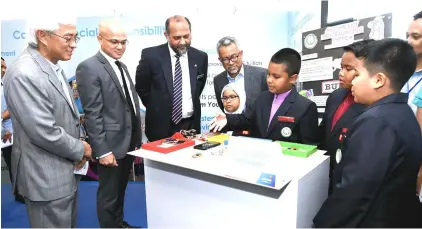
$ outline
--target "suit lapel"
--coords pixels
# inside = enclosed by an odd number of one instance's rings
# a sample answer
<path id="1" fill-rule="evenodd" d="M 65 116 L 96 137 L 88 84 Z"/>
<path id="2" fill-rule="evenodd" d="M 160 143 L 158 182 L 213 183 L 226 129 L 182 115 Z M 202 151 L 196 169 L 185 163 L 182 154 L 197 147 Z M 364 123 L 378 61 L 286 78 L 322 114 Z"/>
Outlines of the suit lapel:
<path id="1" fill-rule="evenodd" d="M 289 94 L 285 99 L 276 112 L 273 117 L 268 128 L 268 130 L 266 136 L 267 137 L 271 132 L 278 121 L 278 116 L 284 116 L 290 109 L 292 105 L 295 101 L 297 97 L 298 92 L 297 94 L 295 87 L 294 89 L 293 87 Z M 271 111 L 271 106 L 270 109 Z"/>
<path id="2" fill-rule="evenodd" d="M 338 131 L 341 128 L 345 126 L 345 122 L 351 120 L 358 115 L 364 110 L 364 105 L 353 103 L 349 108 L 340 118 L 334 126 L 333 130 L 331 131 L 332 137 L 337 137 Z"/>
<path id="3" fill-rule="evenodd" d="M 69 84 L 66 84 L 66 88 L 69 90 L 69 94 L 71 98 L 71 103 L 72 103 L 71 105 L 73 108 L 74 113 L 77 114 L 78 114 L 78 109 L 75 103 L 73 96 L 73 91 L 70 87 Z M 61 73 L 64 78 L 64 79 L 68 79 L 67 78 L 63 70 L 62 71 Z"/>
<path id="4" fill-rule="evenodd" d="M 109 74 L 115 85 L 118 89 L 122 97 L 125 98 L 124 93 L 117 76 L 116 73 L 111 65 L 103 55 L 99 52 L 97 53 L 97 57 L 99 60 L 103 65 L 106 70 Z"/>
<path id="5" fill-rule="evenodd" d="M 168 45 L 163 45 L 161 51 L 162 64 L 162 68 L 164 75 L 165 81 L 168 88 L 169 92 L 172 97 L 173 94 L 173 81 L 172 64 L 170 56 L 170 53 L 168 49 Z"/>
<path id="6" fill-rule="evenodd" d="M 244 88 L 246 95 L 246 99 L 251 98 L 252 98 L 251 91 L 252 93 L 253 83 L 253 77 L 251 71 L 249 71 L 250 69 L 246 66 L 248 65 L 243 65 L 244 71 Z"/>
<path id="7" fill-rule="evenodd" d="M 77 115 L 76 111 L 72 103 L 67 98 L 60 81 L 59 80 L 51 65 L 36 49 L 29 46 L 27 49 L 28 51 L 34 58 L 39 65 L 43 72 L 45 72 L 48 76 L 50 82 L 63 98 L 69 106 L 75 116 Z M 73 100 L 72 96 L 72 92 L 68 94 L 72 97 L 69 99 Z"/>
<path id="8" fill-rule="evenodd" d="M 192 93 L 192 98 L 195 98 L 196 86 L 197 78 L 197 63 L 194 61 L 198 58 L 195 58 L 195 52 L 191 51 L 188 51 L 188 60 L 189 68 L 191 93 Z M 206 77 L 208 76 L 203 76 Z"/>
<path id="9" fill-rule="evenodd" d="M 264 100 L 261 102 L 263 102 L 262 106 L 260 103 L 259 106 L 260 107 L 264 108 L 262 110 L 261 108 L 262 116 L 261 120 L 257 120 L 257 122 L 263 122 L 263 124 L 259 126 L 261 126 L 260 133 L 261 131 L 261 136 L 266 136 L 268 127 L 269 119 L 270 114 L 273 100 L 274 97 L 272 93 L 268 92 L 266 92 L 266 96 Z"/>

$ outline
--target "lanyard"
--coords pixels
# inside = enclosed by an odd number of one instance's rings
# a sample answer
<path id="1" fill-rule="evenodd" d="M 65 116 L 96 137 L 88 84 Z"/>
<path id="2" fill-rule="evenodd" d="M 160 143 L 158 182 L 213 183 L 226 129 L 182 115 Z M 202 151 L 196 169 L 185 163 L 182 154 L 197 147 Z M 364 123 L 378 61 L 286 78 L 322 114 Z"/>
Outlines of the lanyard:
<path id="1" fill-rule="evenodd" d="M 408 94 L 410 94 L 413 89 L 421 82 L 422 78 L 422 76 L 413 86 L 413 87 L 408 90 Z M 409 84 L 408 85 L 409 87 Z"/>

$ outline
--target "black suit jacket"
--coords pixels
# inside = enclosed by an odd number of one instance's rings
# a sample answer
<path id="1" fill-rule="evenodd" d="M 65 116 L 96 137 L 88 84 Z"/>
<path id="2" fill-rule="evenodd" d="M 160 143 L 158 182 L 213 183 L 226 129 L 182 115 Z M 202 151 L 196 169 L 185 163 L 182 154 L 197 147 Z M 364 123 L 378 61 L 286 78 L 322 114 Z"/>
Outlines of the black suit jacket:
<path id="1" fill-rule="evenodd" d="M 327 151 L 326 155 L 330 155 L 330 177 L 332 176 L 331 172 L 335 165 L 334 161 L 336 161 L 334 157 L 336 152 L 340 147 L 340 143 L 339 138 L 342 132 L 343 128 L 349 128 L 352 122 L 358 115 L 364 111 L 365 106 L 360 104 L 355 103 L 351 105 L 347 111 L 343 114 L 334 126 L 333 130 L 331 130 L 331 127 L 334 115 L 338 108 L 350 91 L 349 89 L 339 88 L 330 95 L 327 100 L 325 112 L 322 120 L 319 127 L 321 140 L 321 144 L 319 145 L 319 149 Z"/>
<path id="2" fill-rule="evenodd" d="M 318 145 L 318 116 L 316 104 L 308 99 L 298 94 L 295 87 L 292 90 L 281 105 L 274 115 L 269 126 L 268 126 L 274 95 L 268 91 L 262 92 L 255 102 L 252 109 L 251 115 L 241 114 L 227 114 L 227 130 L 238 130 L 251 129 L 251 136 L 261 138 L 299 143 Z M 281 132 L 284 127 L 290 128 L 292 132 L 290 137 L 283 137 Z M 283 122 L 278 120 L 278 116 L 294 117 L 294 122 Z"/>
<path id="3" fill-rule="evenodd" d="M 254 103 L 256 99 L 263 91 L 267 91 L 268 87 L 266 82 L 267 70 L 263 68 L 259 67 L 251 66 L 247 65 L 243 65 L 244 69 L 244 87 L 246 95 L 246 99 L 245 110 L 247 111 L 251 111 L 251 108 Z M 213 81 L 216 98 L 218 104 L 221 110 L 224 111 L 224 107 L 221 98 L 221 94 L 223 89 L 229 82 L 227 76 L 227 71 L 222 71 L 219 75 L 215 76 Z"/>
<path id="4" fill-rule="evenodd" d="M 140 61 L 136 73 L 136 90 L 143 104 L 146 108 L 145 125 L 145 133 L 149 140 L 153 141 L 171 136 L 174 133 L 170 133 L 173 98 L 173 83 L 172 64 L 168 44 L 166 43 L 161 45 L 143 49 Z M 191 87 L 192 99 L 194 111 L 193 118 L 194 128 L 199 133 L 201 129 L 200 127 L 201 113 L 200 96 L 206 83 L 208 64 L 208 57 L 206 53 L 191 47 L 188 50 L 188 57 Z"/>
<path id="5" fill-rule="evenodd" d="M 124 93 L 117 76 L 111 65 L 99 51 L 97 54 L 85 60 L 79 64 L 76 70 L 76 76 L 77 86 L 85 116 L 90 143 L 94 156 L 98 157 L 107 153 L 112 152 L 117 159 L 124 158 L 129 150 L 134 150 L 129 148 L 131 141 L 131 135 L 136 134 L 133 138 L 137 142 L 133 142 L 137 147 L 142 144 L 140 110 L 139 101 L 129 73 L 126 66 L 122 62 L 122 66 L 129 81 L 127 81 L 131 88 L 136 115 L 136 123 L 132 123 L 132 119 L 131 112 Z M 136 125 L 136 131 L 132 133 L 132 125 Z"/>
<path id="6" fill-rule="evenodd" d="M 341 150 L 341 159 L 334 172 L 334 188 L 333 192 L 324 203 L 314 219 L 315 226 L 325 228 L 335 227 L 340 228 L 374 227 L 378 228 L 395 227 L 399 228 L 410 227 L 421 227 L 421 206 L 416 195 L 416 180 L 419 168 L 422 161 L 422 140 L 421 131 L 414 114 L 407 104 L 408 95 L 400 93 L 396 93 L 385 97 L 367 108 L 352 124 L 345 136 Z"/>

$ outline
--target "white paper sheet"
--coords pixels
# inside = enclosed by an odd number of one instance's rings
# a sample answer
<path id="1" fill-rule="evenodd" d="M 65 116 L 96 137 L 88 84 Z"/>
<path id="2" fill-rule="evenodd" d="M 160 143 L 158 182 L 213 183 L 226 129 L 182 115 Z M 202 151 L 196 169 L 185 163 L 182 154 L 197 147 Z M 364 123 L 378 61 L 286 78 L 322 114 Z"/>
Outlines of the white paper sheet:
<path id="1" fill-rule="evenodd" d="M 76 170 L 74 170 L 74 174 L 82 175 L 86 175 L 89 167 L 89 161 L 87 161 L 83 167 L 79 170 L 74 169 Z"/>
<path id="2" fill-rule="evenodd" d="M 299 81 L 302 82 L 317 81 L 322 80 L 333 79 L 333 58 L 331 57 L 324 57 L 326 58 L 321 58 L 303 61 L 302 60 L 302 65 L 301 70 L 299 74 Z"/>

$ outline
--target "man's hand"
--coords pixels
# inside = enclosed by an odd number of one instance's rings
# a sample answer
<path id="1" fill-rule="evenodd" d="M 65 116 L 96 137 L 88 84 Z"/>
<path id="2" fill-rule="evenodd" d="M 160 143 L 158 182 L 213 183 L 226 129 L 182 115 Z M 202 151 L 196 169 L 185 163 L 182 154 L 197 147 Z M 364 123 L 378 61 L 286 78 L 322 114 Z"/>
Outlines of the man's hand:
<path id="1" fill-rule="evenodd" d="M 90 146 L 87 142 L 83 141 L 82 140 L 84 147 L 84 152 L 83 159 L 90 160 L 92 157 L 92 150 Z"/>
<path id="2" fill-rule="evenodd" d="M 109 167 L 113 167 L 118 166 L 117 162 L 114 155 L 112 154 L 114 153 L 112 153 L 107 156 L 99 159 L 99 163 L 104 166 Z"/>
<path id="3" fill-rule="evenodd" d="M 2 136 L 2 140 L 5 144 L 7 141 L 8 139 L 10 143 L 12 139 L 12 134 L 8 131 L 6 129 L 6 131 L 3 137 Z"/>
<path id="4" fill-rule="evenodd" d="M 86 164 L 87 161 L 88 160 L 84 158 L 76 164 L 75 169 L 75 170 L 79 170 L 82 169 L 85 164 Z"/>
<path id="5" fill-rule="evenodd" d="M 422 183 L 422 166 L 421 164 L 417 177 L 417 182 L 416 193 L 418 197 L 420 194 Z"/>
<path id="6" fill-rule="evenodd" d="M 218 132 L 222 129 L 227 125 L 227 121 L 226 116 L 224 113 L 218 113 L 211 121 L 210 127 L 210 131 Z"/>

